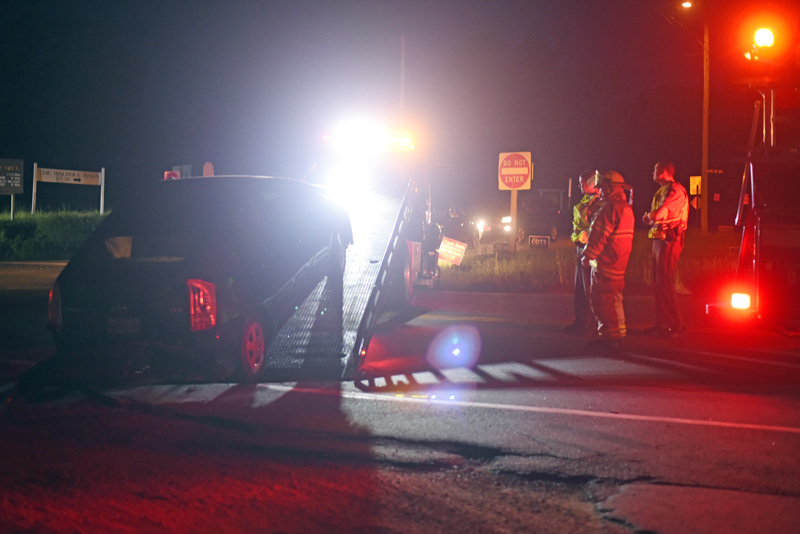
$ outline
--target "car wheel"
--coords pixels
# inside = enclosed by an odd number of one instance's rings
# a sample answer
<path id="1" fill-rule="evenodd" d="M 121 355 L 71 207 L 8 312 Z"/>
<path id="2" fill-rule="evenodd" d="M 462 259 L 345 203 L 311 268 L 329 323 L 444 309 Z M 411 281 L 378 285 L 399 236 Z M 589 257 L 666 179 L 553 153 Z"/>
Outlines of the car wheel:
<path id="1" fill-rule="evenodd" d="M 268 345 L 266 332 L 261 320 L 254 315 L 245 318 L 245 322 L 239 349 L 240 378 L 244 381 L 249 382 L 254 382 L 258 380 L 263 373 Z"/>
<path id="2" fill-rule="evenodd" d="M 550 232 L 550 239 L 551 241 L 555 241 L 557 239 L 558 235 L 558 230 L 556 226 L 552 226 Z"/>

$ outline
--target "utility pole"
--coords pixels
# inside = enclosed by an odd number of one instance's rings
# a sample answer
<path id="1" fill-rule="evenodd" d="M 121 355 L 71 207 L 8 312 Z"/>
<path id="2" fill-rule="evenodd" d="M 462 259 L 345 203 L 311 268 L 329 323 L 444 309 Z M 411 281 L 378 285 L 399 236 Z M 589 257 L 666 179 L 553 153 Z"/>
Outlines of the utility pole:
<path id="1" fill-rule="evenodd" d="M 708 180 L 708 168 L 709 164 L 708 160 L 709 144 L 709 107 L 710 85 L 710 65 L 709 42 L 709 26 L 707 18 L 704 21 L 704 36 L 703 40 L 704 70 L 703 75 L 704 79 L 703 100 L 702 139 L 701 176 L 700 192 L 701 222 L 701 233 L 705 234 L 708 233 L 708 199 L 710 195 L 710 190 Z"/>
<path id="2" fill-rule="evenodd" d="M 406 60 L 405 47 L 405 35 L 401 33 L 400 52 L 400 117 L 401 121 L 404 120 L 405 96 L 405 64 Z"/>

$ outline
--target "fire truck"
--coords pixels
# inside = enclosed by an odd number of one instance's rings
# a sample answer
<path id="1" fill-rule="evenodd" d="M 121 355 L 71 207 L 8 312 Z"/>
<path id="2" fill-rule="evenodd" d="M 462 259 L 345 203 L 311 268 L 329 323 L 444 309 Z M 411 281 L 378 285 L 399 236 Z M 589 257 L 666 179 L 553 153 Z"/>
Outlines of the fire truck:
<path id="1" fill-rule="evenodd" d="M 795 332 L 800 324 L 800 202 L 796 193 L 796 186 L 800 181 L 800 144 L 777 147 L 767 142 L 759 147 L 753 147 L 761 106 L 759 101 L 756 103 L 748 153 L 745 162 L 735 223 L 742 230 L 735 280 L 729 291 L 727 302 L 708 304 L 705 311 L 709 314 L 721 312 L 728 318 L 738 320 L 758 319 L 784 327 L 787 332 Z"/>
<path id="2" fill-rule="evenodd" d="M 707 313 L 722 311 L 729 317 L 744 319 L 756 318 L 783 326 L 793 333 L 800 324 L 800 205 L 796 186 L 800 181 L 800 58 L 800 36 L 797 32 L 800 10 L 794 2 L 793 6 L 761 6 L 742 19 L 738 9 L 731 15 L 740 19 L 739 45 L 744 45 L 746 60 L 736 64 L 740 76 L 731 80 L 756 98 L 734 224 L 742 231 L 735 279 L 723 303 L 706 305 Z M 759 129 L 762 138 L 757 142 Z"/>

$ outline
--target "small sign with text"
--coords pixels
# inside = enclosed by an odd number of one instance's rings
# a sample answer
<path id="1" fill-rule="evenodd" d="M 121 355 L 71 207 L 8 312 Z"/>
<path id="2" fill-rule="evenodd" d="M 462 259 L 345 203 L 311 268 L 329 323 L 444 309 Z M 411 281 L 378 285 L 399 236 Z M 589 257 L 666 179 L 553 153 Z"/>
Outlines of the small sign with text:
<path id="1" fill-rule="evenodd" d="M 445 237 L 444 237 L 439 248 L 439 260 L 448 262 L 456 265 L 460 265 L 467 247 L 466 243 L 461 242 Z"/>
<path id="2" fill-rule="evenodd" d="M 537 236 L 532 235 L 528 236 L 529 248 L 549 248 L 550 238 L 549 236 Z"/>

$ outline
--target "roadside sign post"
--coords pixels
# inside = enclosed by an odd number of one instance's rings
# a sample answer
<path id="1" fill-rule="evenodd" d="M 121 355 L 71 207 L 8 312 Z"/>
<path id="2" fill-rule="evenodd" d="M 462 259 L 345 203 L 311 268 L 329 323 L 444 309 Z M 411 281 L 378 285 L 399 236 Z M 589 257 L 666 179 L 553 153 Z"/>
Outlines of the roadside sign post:
<path id="1" fill-rule="evenodd" d="M 533 171 L 533 166 L 531 152 L 508 152 L 499 154 L 498 177 L 498 186 L 499 190 L 511 190 L 510 208 L 512 229 L 509 242 L 511 251 L 516 252 L 516 243 L 518 223 L 517 216 L 517 192 L 520 190 L 530 190 L 531 186 Z"/>
<path id="2" fill-rule="evenodd" d="M 36 204 L 37 182 L 61 183 L 83 185 L 89 185 L 100 186 L 100 214 L 104 214 L 105 169 L 102 167 L 100 172 L 96 172 L 69 170 L 40 168 L 37 163 L 34 163 L 33 172 L 33 178 L 32 201 L 31 214 L 35 215 Z"/>
<path id="3" fill-rule="evenodd" d="M 24 160 L 0 159 L 0 194 L 5 195 L 10 195 L 11 199 L 11 220 L 14 220 L 14 198 L 15 194 L 23 193 L 23 172 Z"/>

